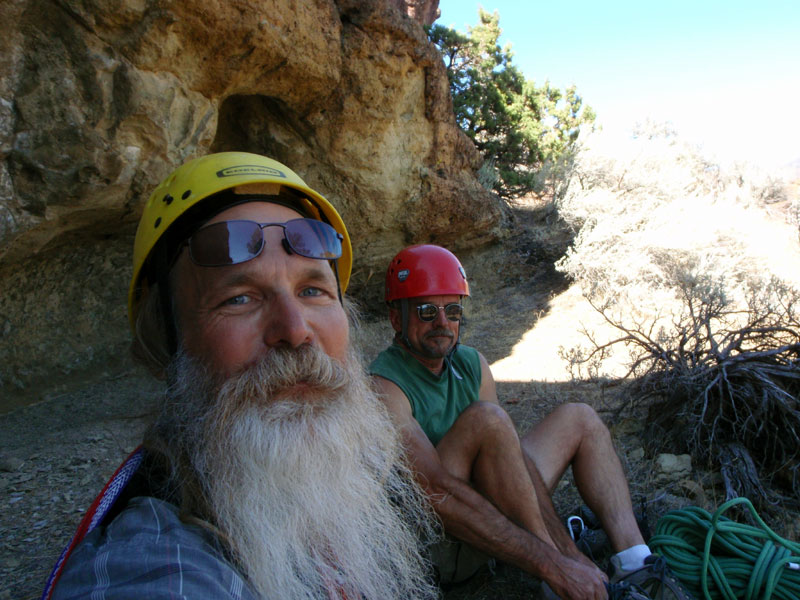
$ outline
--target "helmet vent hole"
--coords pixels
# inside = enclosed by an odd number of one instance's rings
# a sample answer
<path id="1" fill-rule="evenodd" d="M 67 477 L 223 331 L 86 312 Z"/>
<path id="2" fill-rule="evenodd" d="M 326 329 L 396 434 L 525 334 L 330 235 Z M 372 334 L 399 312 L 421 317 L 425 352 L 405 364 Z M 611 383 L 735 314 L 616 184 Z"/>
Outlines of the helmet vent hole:
<path id="1" fill-rule="evenodd" d="M 187 190 L 182 194 L 181 198 L 184 200 L 186 200 L 190 195 L 191 197 L 191 190 Z"/>
<path id="2" fill-rule="evenodd" d="M 163 198 L 163 202 L 168 205 L 170 205 L 173 200 L 173 197 L 169 194 L 168 194 Z"/>
<path id="3" fill-rule="evenodd" d="M 154 227 L 154 228 L 158 228 L 160 225 L 162 220 L 161 217 L 158 217 L 155 222 Z"/>

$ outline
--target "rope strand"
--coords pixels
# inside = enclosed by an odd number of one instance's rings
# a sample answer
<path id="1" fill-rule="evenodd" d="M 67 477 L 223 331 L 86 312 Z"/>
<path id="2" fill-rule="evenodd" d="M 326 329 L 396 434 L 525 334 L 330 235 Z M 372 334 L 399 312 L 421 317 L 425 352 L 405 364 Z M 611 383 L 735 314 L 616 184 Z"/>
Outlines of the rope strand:
<path id="1" fill-rule="evenodd" d="M 695 597 L 707 600 L 799 600 L 800 594 L 800 544 L 784 539 L 771 530 L 757 513 L 751 502 L 745 498 L 736 498 L 725 503 L 712 515 L 701 508 L 692 506 L 667 513 L 658 522 L 655 535 L 649 540 L 650 547 L 665 558 L 671 571 Z M 740 524 L 722 515 L 736 504 L 745 504 L 757 525 Z"/>

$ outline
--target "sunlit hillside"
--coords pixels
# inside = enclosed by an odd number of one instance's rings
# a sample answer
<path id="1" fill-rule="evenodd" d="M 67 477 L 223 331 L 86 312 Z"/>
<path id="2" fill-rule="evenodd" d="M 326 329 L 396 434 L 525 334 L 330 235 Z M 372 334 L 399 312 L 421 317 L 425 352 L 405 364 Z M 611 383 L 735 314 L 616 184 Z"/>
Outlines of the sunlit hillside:
<path id="1" fill-rule="evenodd" d="M 491 364 L 496 380 L 504 382 L 594 382 L 600 386 L 628 384 L 607 395 L 611 406 L 644 409 L 649 451 L 690 453 L 695 464 L 736 471 L 749 463 L 751 483 L 728 484 L 727 493 L 792 506 L 800 481 L 800 443 L 797 404 L 800 385 L 800 199 L 797 182 L 778 172 L 766 172 L 745 163 L 718 164 L 667 128 L 648 125 L 623 146 L 608 147 L 602 138 L 586 138 L 549 203 L 554 219 L 570 233 L 571 243 L 555 267 L 569 277 L 570 288 L 553 296 L 544 312 L 507 355 Z"/>
<path id="2" fill-rule="evenodd" d="M 575 281 L 568 292 L 553 298 L 551 308 L 522 339 L 511 355 L 492 365 L 495 375 L 505 380 L 556 381 L 587 373 L 571 372 L 563 352 L 588 343 L 584 329 L 605 341 L 620 335 L 583 297 L 614 291 L 619 310 L 631 317 L 668 316 L 676 300 L 675 288 L 665 281 L 665 269 L 681 261 L 695 273 L 709 275 L 721 284 L 729 297 L 743 299 L 748 285 L 765 285 L 772 275 L 796 286 L 800 283 L 800 178 L 792 180 L 793 169 L 769 171 L 741 162 L 721 164 L 705 156 L 698 148 L 682 141 L 668 126 L 648 124 L 626 142 L 610 144 L 608 137 L 598 133 L 584 140 L 556 198 L 539 199 L 534 202 L 551 202 L 574 236 L 574 241 L 557 266 Z M 608 352 L 601 364 L 594 365 L 594 374 L 619 377 L 626 372 L 627 356 L 621 347 L 618 352 Z"/>

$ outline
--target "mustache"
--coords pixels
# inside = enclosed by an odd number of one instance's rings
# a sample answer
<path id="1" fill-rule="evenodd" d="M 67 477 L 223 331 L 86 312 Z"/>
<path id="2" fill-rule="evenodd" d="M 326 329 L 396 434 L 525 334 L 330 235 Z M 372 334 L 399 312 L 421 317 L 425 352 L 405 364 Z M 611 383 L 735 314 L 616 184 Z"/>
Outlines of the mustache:
<path id="1" fill-rule="evenodd" d="M 269 399 L 297 386 L 302 386 L 307 393 L 327 393 L 334 394 L 342 390 L 348 382 L 346 365 L 332 358 L 320 349 L 307 344 L 294 348 L 281 348 L 273 349 L 261 360 L 238 374 L 223 381 L 220 386 L 219 393 L 228 396 L 254 399 L 258 398 Z"/>
<path id="2" fill-rule="evenodd" d="M 443 328 L 434 329 L 424 334 L 423 338 L 436 337 L 448 337 L 452 339 L 454 335 L 449 329 Z"/>

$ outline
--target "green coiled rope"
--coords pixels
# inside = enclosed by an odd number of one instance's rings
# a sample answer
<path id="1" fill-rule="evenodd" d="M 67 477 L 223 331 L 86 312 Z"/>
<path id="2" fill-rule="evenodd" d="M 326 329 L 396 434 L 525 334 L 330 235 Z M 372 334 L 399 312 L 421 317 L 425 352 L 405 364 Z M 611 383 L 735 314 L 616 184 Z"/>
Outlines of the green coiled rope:
<path id="1" fill-rule="evenodd" d="M 665 558 L 671 571 L 694 597 L 709 600 L 800 600 L 800 544 L 784 539 L 772 531 L 762 520 L 749 500 L 745 498 L 736 498 L 723 504 L 713 515 L 701 508 L 692 506 L 669 512 L 658 521 L 655 534 L 648 543 L 652 550 Z M 757 526 L 738 523 L 722 514 L 735 504 L 746 504 Z"/>

